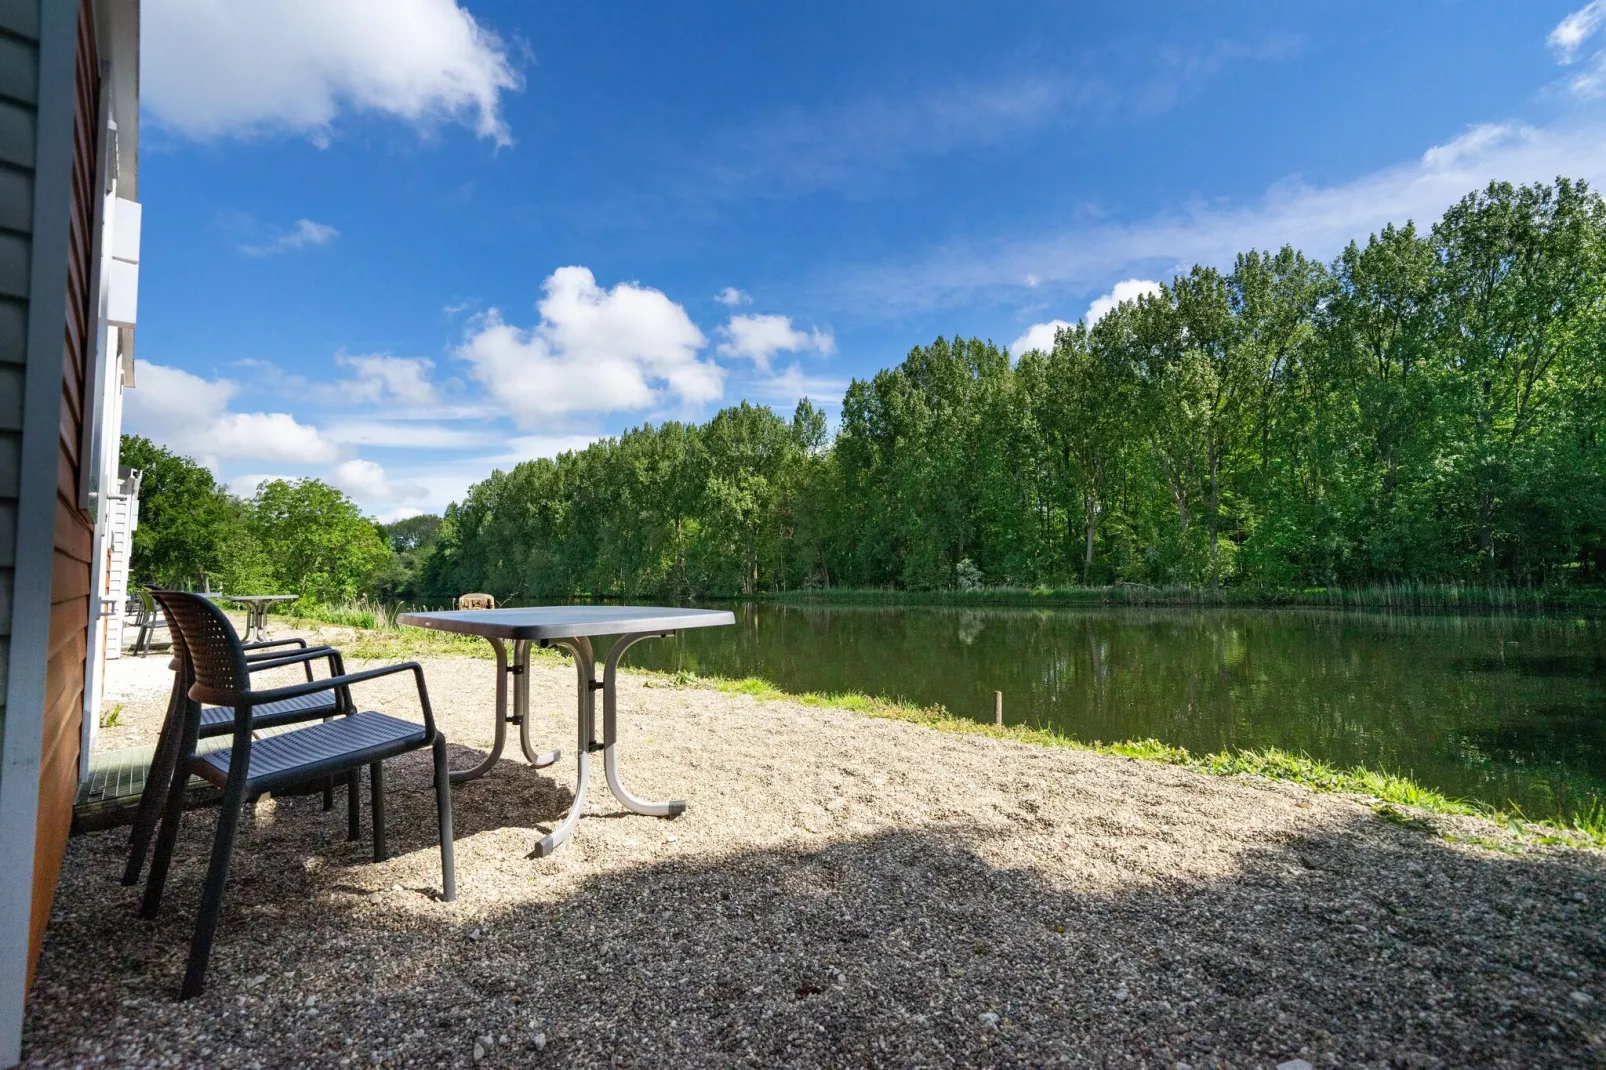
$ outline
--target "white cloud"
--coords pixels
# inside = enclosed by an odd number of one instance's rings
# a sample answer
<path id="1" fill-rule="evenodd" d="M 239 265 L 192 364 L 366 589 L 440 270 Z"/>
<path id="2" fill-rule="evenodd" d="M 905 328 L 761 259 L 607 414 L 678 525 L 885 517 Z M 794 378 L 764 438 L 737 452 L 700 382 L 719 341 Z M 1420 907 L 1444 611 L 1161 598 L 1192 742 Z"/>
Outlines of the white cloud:
<path id="1" fill-rule="evenodd" d="M 255 244 L 243 244 L 239 246 L 240 250 L 248 255 L 262 257 L 313 246 L 327 245 L 339 233 L 334 227 L 304 218 L 298 220 L 293 230 L 279 234 L 266 242 Z"/>
<path id="2" fill-rule="evenodd" d="M 238 388 L 229 380 L 207 380 L 180 369 L 138 361 L 136 387 L 125 395 L 125 424 L 130 433 L 145 435 L 183 454 L 213 466 L 219 458 L 264 460 L 285 463 L 331 463 L 340 457 L 340 448 L 313 427 L 297 422 L 289 413 L 243 412 L 227 411 Z"/>
<path id="3" fill-rule="evenodd" d="M 336 356 L 336 364 L 355 370 L 354 377 L 329 388 L 336 392 L 339 400 L 349 403 L 431 405 L 438 399 L 435 389 L 426 376 L 433 367 L 433 362 L 425 358 L 404 358 L 382 355 L 350 355 L 342 353 Z"/>
<path id="4" fill-rule="evenodd" d="M 456 355 L 471 364 L 473 376 L 523 424 L 574 414 L 642 410 L 672 402 L 693 407 L 719 398 L 723 389 L 723 372 L 716 364 L 697 355 L 707 340 L 681 307 L 657 290 L 622 282 L 608 291 L 598 286 L 589 268 L 561 267 L 544 282 L 544 296 L 538 306 L 541 322 L 527 330 L 506 323 L 495 308 L 474 320 Z"/>
<path id="5" fill-rule="evenodd" d="M 846 380 L 807 375 L 798 364 L 794 363 L 777 373 L 755 377 L 743 385 L 743 395 L 751 399 L 777 404 L 784 416 L 790 416 L 792 406 L 806 396 L 819 405 L 838 407 L 849 384 Z"/>
<path id="6" fill-rule="evenodd" d="M 1606 0 L 1593 0 L 1589 4 L 1565 17 L 1553 30 L 1548 38 L 1548 42 L 1562 64 L 1570 64 L 1576 60 L 1578 51 L 1585 42 L 1606 24 Z"/>
<path id="7" fill-rule="evenodd" d="M 912 265 L 872 264 L 846 273 L 833 284 L 840 300 L 901 312 L 958 304 L 1016 293 L 1027 274 L 1059 289 L 1088 289 L 1119 273 L 1184 270 L 1191 263 L 1230 265 L 1236 253 L 1253 248 L 1276 248 L 1288 243 L 1318 258 L 1335 254 L 1351 239 L 1361 240 L 1387 223 L 1429 225 L 1464 195 L 1498 179 L 1515 183 L 1547 182 L 1562 174 L 1600 185 L 1606 178 L 1606 121 L 1592 114 L 1544 128 L 1511 123 L 1480 125 L 1414 159 L 1333 186 L 1313 186 L 1293 179 L 1273 186 L 1256 202 L 1235 207 L 1201 206 L 1125 224 L 1097 222 L 1048 234 L 978 246 L 958 243 L 937 248 Z"/>
<path id="8" fill-rule="evenodd" d="M 428 495 L 428 488 L 411 481 L 396 482 L 390 479 L 382 466 L 377 463 L 359 458 L 344 461 L 334 466 L 329 475 L 330 482 L 353 497 L 366 507 L 370 507 L 375 503 L 392 503 L 423 498 Z"/>
<path id="9" fill-rule="evenodd" d="M 1134 278 L 1121 281 L 1115 284 L 1111 291 L 1095 299 L 1090 305 L 1084 318 L 1087 325 L 1091 327 L 1121 303 L 1135 300 L 1142 296 L 1151 296 L 1159 294 L 1161 287 L 1158 282 Z"/>
<path id="10" fill-rule="evenodd" d="M 275 474 L 246 474 L 235 477 L 228 482 L 228 492 L 237 497 L 247 499 L 253 498 L 260 487 L 265 483 L 273 481 L 289 481 L 300 477 Z"/>
<path id="11" fill-rule="evenodd" d="M 718 345 L 718 352 L 725 356 L 750 359 L 762 371 L 768 371 L 772 359 L 777 353 L 812 351 L 826 356 L 836 348 L 831 332 L 816 329 L 806 332 L 794 328 L 789 317 L 775 314 L 759 315 L 734 315 L 721 330 L 728 340 Z"/>
<path id="12" fill-rule="evenodd" d="M 484 428 L 455 428 L 442 423 L 424 420 L 375 418 L 369 419 L 341 420 L 324 426 L 323 432 L 331 441 L 345 445 L 424 450 L 452 450 L 483 449 L 499 444 L 506 436 Z"/>
<path id="13" fill-rule="evenodd" d="M 499 111 L 500 93 L 520 87 L 521 80 L 504 42 L 453 0 L 156 0 L 145 5 L 142 17 L 141 99 L 159 125 L 195 139 L 282 131 L 327 140 L 338 115 L 345 110 L 385 114 L 418 124 L 455 120 L 502 144 L 510 141 Z"/>
<path id="14" fill-rule="evenodd" d="M 579 451 L 598 441 L 602 436 L 591 434 L 544 435 L 537 434 L 512 438 L 507 441 L 507 452 L 492 462 L 497 464 L 508 463 L 514 464 L 540 458 L 553 459 L 563 453 Z"/>
<path id="15" fill-rule="evenodd" d="M 1561 64 L 1570 65 L 1576 62 L 1581 46 L 1606 26 L 1606 0 L 1594 0 L 1561 21 L 1550 34 L 1548 41 Z M 1592 100 L 1606 96 L 1606 47 L 1590 55 L 1588 66 L 1566 80 L 1568 90 L 1580 100 Z"/>
<path id="16" fill-rule="evenodd" d="M 1055 319 L 1050 321 L 1033 324 L 1009 346 L 1009 353 L 1016 358 L 1029 351 L 1036 350 L 1050 352 L 1053 348 L 1057 331 L 1074 326 L 1063 319 Z"/>
<path id="17" fill-rule="evenodd" d="M 726 286 L 713 298 L 719 303 L 730 307 L 734 307 L 751 302 L 751 298 L 743 291 L 734 287 Z"/>

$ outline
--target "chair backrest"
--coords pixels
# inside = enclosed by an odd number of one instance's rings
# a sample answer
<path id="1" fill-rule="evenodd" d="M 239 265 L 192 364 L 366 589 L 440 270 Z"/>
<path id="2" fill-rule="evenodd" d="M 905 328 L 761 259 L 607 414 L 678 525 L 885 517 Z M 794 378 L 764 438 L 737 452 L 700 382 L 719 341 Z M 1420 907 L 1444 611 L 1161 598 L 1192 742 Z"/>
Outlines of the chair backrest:
<path id="1" fill-rule="evenodd" d="M 170 624 L 170 630 L 183 642 L 183 654 L 194 680 L 191 697 L 200 702 L 223 706 L 239 706 L 250 685 L 244 651 L 232 624 L 224 613 L 212 600 L 201 595 L 153 588 L 149 592 L 163 610 Z"/>
<path id="2" fill-rule="evenodd" d="M 464 610 L 493 609 L 497 607 L 494 597 L 487 593 L 469 593 L 458 596 L 455 603 L 455 609 Z"/>

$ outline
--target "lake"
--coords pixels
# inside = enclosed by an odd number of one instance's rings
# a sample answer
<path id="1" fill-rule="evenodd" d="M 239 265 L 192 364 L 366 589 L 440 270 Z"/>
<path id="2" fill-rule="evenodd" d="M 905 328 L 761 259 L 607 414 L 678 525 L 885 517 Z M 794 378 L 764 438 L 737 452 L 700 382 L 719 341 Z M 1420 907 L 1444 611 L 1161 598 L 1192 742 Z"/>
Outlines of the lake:
<path id="1" fill-rule="evenodd" d="M 927 705 L 940 704 L 955 714 L 991 721 L 994 691 L 1004 691 L 1005 722 L 1052 728 L 1081 740 L 1158 739 L 1196 752 L 1276 746 L 1328 761 L 1403 773 L 1453 796 L 1518 807 L 1530 817 L 1564 817 L 1606 793 L 1606 642 L 1601 621 L 1578 617 L 1417 615 L 1309 609 L 1167 608 L 1074 609 L 820 606 L 761 603 L 735 606 L 738 622 L 733 628 L 699 630 L 634 648 L 627 662 L 647 668 L 736 677 L 761 676 L 787 691 L 858 691 Z"/>

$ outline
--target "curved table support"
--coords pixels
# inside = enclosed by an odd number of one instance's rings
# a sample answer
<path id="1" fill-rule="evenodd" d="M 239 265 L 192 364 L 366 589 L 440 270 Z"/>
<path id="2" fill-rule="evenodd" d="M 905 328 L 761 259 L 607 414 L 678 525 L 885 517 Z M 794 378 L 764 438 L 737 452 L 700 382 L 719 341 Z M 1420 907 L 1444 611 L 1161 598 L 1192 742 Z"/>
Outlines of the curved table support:
<path id="1" fill-rule="evenodd" d="M 664 633 L 652 632 L 621 635 L 612 646 L 606 661 L 603 684 L 604 704 L 604 769 L 609 787 L 614 795 L 629 811 L 646 816 L 673 817 L 685 812 L 686 804 L 682 799 L 657 802 L 642 800 L 633 795 L 623 783 L 617 769 L 617 702 L 616 679 L 618 665 L 624 654 L 632 645 L 644 639 L 662 637 Z"/>
<path id="2" fill-rule="evenodd" d="M 569 651 L 574 660 L 577 676 L 578 725 L 577 740 L 577 781 L 570 809 L 557 828 L 537 842 L 532 852 L 534 857 L 541 858 L 549 856 L 571 836 L 585 809 L 589 784 L 589 757 L 592 744 L 595 682 L 595 657 L 588 638 L 553 640 L 553 644 Z"/>
<path id="3" fill-rule="evenodd" d="M 470 769 L 451 771 L 448 775 L 451 783 L 460 783 L 480 778 L 492 769 L 500 759 L 505 746 L 507 717 L 507 692 L 508 660 L 506 647 L 502 639 L 487 637 L 487 642 L 492 646 L 496 661 L 496 702 L 494 718 L 494 741 L 491 751 L 480 764 Z"/>
<path id="4" fill-rule="evenodd" d="M 451 783 L 460 783 L 478 779 L 490 771 L 500 759 L 505 747 L 508 722 L 508 679 L 510 675 L 518 677 L 514 687 L 512 720 L 519 723 L 521 748 L 532 767 L 541 768 L 554 764 L 561 757 L 561 750 L 535 752 L 530 736 L 528 666 L 530 644 L 524 640 L 515 643 L 513 665 L 509 664 L 508 652 L 502 638 L 486 637 L 495 654 L 497 676 L 494 739 L 491 751 L 479 765 L 469 769 L 449 772 Z"/>
<path id="5" fill-rule="evenodd" d="M 517 666 L 517 680 L 515 686 L 515 719 L 520 725 L 520 745 L 528 763 L 536 768 L 545 768 L 557 762 L 561 756 L 561 749 L 540 752 L 536 751 L 531 740 L 531 722 L 529 696 L 529 662 L 531 642 L 518 640 L 515 644 L 515 662 Z"/>

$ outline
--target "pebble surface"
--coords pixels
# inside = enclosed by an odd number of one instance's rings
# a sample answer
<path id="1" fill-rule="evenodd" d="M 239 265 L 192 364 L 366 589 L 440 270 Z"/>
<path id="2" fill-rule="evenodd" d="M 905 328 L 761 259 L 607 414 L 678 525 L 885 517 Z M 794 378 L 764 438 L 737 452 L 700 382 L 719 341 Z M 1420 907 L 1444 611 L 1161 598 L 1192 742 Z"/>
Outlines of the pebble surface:
<path id="1" fill-rule="evenodd" d="M 628 815 L 610 796 L 596 760 L 585 821 L 552 858 L 528 858 L 533 842 L 568 809 L 574 769 L 573 670 L 543 662 L 531 668 L 537 744 L 564 747 L 564 761 L 538 773 L 524 764 L 515 739 L 488 777 L 453 788 L 459 901 L 442 904 L 427 754 L 394 760 L 386 774 L 391 860 L 373 865 L 366 842 L 346 843 L 344 801 L 325 814 L 316 795 L 260 799 L 243 820 L 206 994 L 183 1004 L 175 1000 L 214 822 L 210 809 L 187 814 L 159 920 L 136 919 L 137 891 L 118 884 L 128 833 L 124 829 L 71 841 L 25 1024 L 25 1066 L 388 1067 L 1326 1067 L 1599 1066 L 1605 1063 L 1606 860 L 1600 852 L 1536 847 L 1500 852 L 1383 821 L 1364 803 L 1265 781 L 1212 778 L 1166 765 L 931 731 L 914 725 L 628 677 L 621 679 L 622 773 L 639 796 L 686 798 L 687 813 L 672 821 Z M 490 745 L 494 671 L 487 660 L 424 658 L 432 699 L 458 768 L 476 763 Z M 153 737 L 167 692 L 150 659 L 124 670 L 122 735 Z M 392 677 L 357 692 L 362 706 L 416 716 L 408 677 Z M 1457 818 L 1467 838 L 1499 839 L 1495 826 Z"/>

